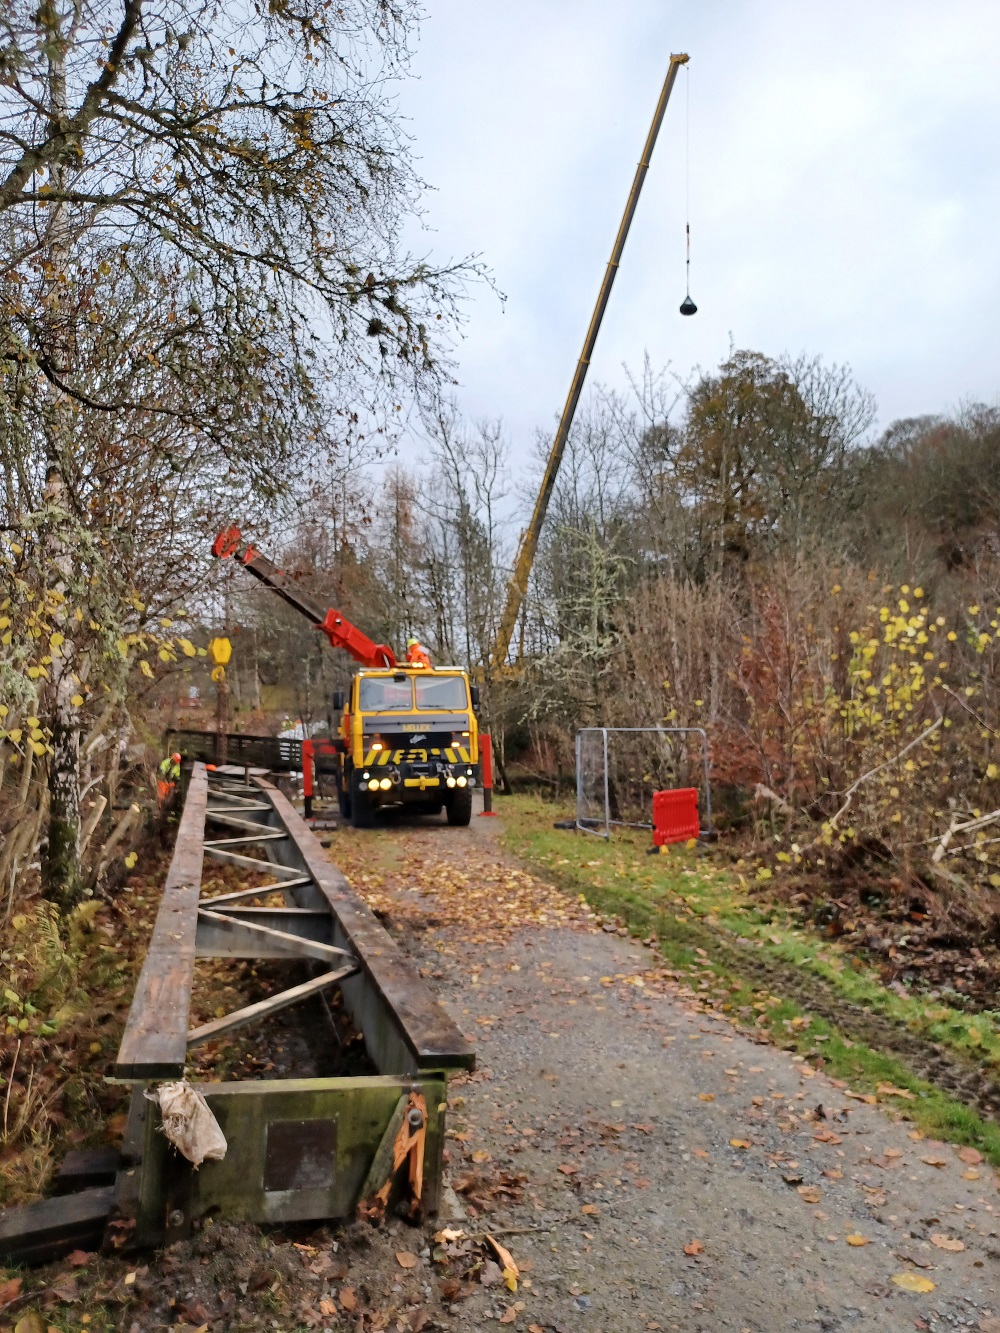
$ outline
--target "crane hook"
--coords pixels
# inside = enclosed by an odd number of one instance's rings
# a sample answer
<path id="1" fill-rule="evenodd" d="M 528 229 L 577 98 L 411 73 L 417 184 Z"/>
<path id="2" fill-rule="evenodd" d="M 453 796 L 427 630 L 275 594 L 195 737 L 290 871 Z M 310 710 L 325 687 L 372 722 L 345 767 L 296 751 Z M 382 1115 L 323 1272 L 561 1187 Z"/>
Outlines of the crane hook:
<path id="1" fill-rule="evenodd" d="M 686 267 L 686 297 L 679 307 L 680 313 L 684 316 L 691 316 L 697 313 L 698 308 L 690 296 L 690 226 L 689 221 L 686 225 L 687 254 Z"/>

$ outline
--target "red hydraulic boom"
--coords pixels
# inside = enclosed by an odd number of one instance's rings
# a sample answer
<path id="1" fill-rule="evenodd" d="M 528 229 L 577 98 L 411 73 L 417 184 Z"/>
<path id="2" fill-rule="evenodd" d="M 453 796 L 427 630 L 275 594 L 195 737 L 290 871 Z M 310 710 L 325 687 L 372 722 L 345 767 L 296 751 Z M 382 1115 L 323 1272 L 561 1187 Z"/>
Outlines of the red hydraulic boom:
<path id="1" fill-rule="evenodd" d="M 251 574 L 326 634 L 331 646 L 344 649 L 362 665 L 373 668 L 394 668 L 398 663 L 392 649 L 384 644 L 377 644 L 332 607 L 324 611 L 300 592 L 296 575 L 280 569 L 249 544 L 244 542 L 239 528 L 233 527 L 221 531 L 212 544 L 212 555 L 221 558 L 234 558 Z"/>

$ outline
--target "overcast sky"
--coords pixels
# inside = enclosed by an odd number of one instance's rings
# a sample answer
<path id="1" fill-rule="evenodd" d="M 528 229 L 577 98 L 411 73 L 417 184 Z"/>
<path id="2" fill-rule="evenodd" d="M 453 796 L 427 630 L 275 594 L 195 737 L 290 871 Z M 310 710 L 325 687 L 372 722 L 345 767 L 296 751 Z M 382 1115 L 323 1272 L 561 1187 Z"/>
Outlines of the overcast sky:
<path id="1" fill-rule="evenodd" d="M 996 402 L 1000 394 L 1000 1 L 990 0 L 838 0 L 837 5 L 794 0 L 428 0 L 411 83 L 400 94 L 423 176 L 436 188 L 426 199 L 432 233 L 422 241 L 437 258 L 479 251 L 507 298 L 506 308 L 485 288 L 469 300 L 465 336 L 458 350 L 461 405 L 470 416 L 503 417 L 518 454 L 529 447 L 536 426 L 548 429 L 561 408 L 671 51 L 690 52 L 692 292 L 700 313 L 686 320 L 677 311 L 684 294 L 685 73 L 677 81 L 592 365 L 590 380 L 625 386 L 623 363 L 639 368 L 645 352 L 681 375 L 719 363 L 732 342 L 771 354 L 808 352 L 851 365 L 859 381 L 876 394 L 882 426 L 899 416 L 948 411 L 968 399 Z"/>

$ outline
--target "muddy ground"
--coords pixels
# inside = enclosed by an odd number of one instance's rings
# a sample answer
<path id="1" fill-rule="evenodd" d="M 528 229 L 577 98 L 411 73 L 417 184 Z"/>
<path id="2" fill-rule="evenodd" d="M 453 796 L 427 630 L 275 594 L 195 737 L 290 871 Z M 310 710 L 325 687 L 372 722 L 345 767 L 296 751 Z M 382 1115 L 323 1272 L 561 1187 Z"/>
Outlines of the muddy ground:
<path id="1" fill-rule="evenodd" d="M 705 1331 L 971 1329 L 1000 1333 L 998 1180 L 976 1153 L 921 1139 L 903 1117 L 866 1103 L 800 1059 L 764 1044 L 703 1008 L 695 992 L 665 974 L 652 951 L 603 928 L 587 908 L 511 862 L 496 844 L 496 822 L 476 821 L 471 833 L 434 822 L 335 834 L 329 852 L 414 957 L 431 986 L 478 1048 L 478 1070 L 452 1086 L 448 1171 L 461 1214 L 417 1230 L 395 1220 L 384 1228 L 258 1230 L 217 1225 L 148 1262 L 81 1255 L 32 1276 L 0 1316 L 0 1329 L 40 1312 L 26 1332 L 118 1328 L 140 1333 L 169 1326 L 202 1330 L 396 1329 L 401 1333 L 507 1327 L 535 1332 Z M 487 1232 L 507 1249 L 519 1272 L 516 1283 L 503 1255 L 483 1240 Z"/>

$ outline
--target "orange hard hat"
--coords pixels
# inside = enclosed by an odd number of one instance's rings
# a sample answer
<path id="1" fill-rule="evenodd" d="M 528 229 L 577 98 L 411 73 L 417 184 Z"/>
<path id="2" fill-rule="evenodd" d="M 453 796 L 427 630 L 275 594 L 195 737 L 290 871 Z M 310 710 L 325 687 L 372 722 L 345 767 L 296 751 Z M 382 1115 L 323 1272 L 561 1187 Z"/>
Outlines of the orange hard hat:
<path id="1" fill-rule="evenodd" d="M 171 761 L 174 763 L 180 763 L 182 758 L 180 753 L 175 752 L 171 756 Z"/>

